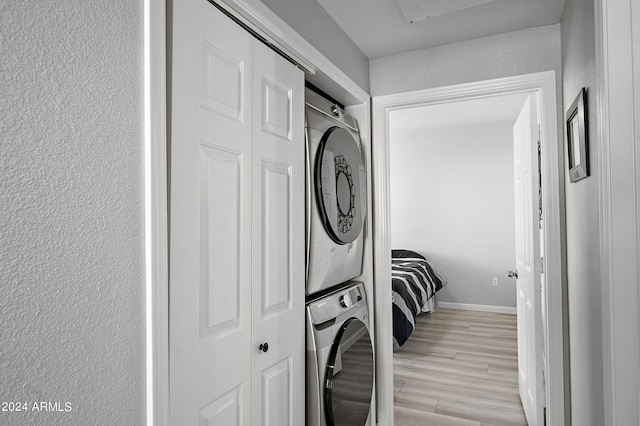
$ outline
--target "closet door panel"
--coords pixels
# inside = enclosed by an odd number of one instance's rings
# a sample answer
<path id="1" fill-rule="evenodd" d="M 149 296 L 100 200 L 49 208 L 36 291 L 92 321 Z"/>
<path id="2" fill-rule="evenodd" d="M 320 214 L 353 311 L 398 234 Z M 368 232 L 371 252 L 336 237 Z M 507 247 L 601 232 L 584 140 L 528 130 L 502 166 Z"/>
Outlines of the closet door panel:
<path id="1" fill-rule="evenodd" d="M 173 18 L 170 196 L 170 256 L 169 333 L 170 357 L 169 389 L 171 425 L 249 425 L 251 421 L 251 221 L 252 95 L 253 85 L 252 70 L 253 38 L 205 0 L 186 0 L 174 3 Z"/>
<path id="2" fill-rule="evenodd" d="M 304 292 L 305 239 L 304 224 L 304 73 L 259 42 L 254 42 L 253 167 L 253 278 L 254 390 L 253 402 L 254 424 L 275 426 L 304 424 Z M 267 352 L 259 351 L 259 345 L 266 342 L 270 345 Z"/>
<path id="3" fill-rule="evenodd" d="M 261 269 L 260 279 L 261 287 L 261 299 L 256 301 L 263 305 L 259 316 L 263 319 L 281 313 L 285 313 L 293 308 L 292 299 L 293 287 L 292 272 L 291 215 L 292 166 L 264 160 L 261 165 L 261 177 L 262 181 L 261 196 L 261 242 L 262 242 L 260 263 Z"/>
<path id="4" fill-rule="evenodd" d="M 293 408 L 292 404 L 296 402 L 291 398 L 293 381 L 291 376 L 292 372 L 291 357 L 286 358 L 267 368 L 262 371 L 259 384 L 260 388 L 260 396 L 261 400 L 260 404 L 261 410 L 260 417 L 255 420 L 254 425 L 291 425 L 293 416 Z"/>
<path id="5" fill-rule="evenodd" d="M 222 150 L 213 146 L 202 145 L 201 150 L 200 179 L 200 256 L 199 321 L 200 339 L 221 339 L 226 334 L 237 331 L 242 325 L 241 311 L 242 277 L 243 260 L 240 255 L 242 228 L 241 220 L 242 196 L 243 192 L 242 183 L 243 159 L 241 154 Z M 221 204 L 227 207 L 220 208 Z"/>

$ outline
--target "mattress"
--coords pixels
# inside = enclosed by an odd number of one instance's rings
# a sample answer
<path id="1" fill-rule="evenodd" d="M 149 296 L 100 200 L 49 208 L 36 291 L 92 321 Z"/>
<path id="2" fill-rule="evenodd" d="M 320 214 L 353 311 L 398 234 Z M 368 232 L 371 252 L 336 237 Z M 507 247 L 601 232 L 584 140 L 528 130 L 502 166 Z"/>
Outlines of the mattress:
<path id="1" fill-rule="evenodd" d="M 404 344 L 414 330 L 416 317 L 421 313 L 431 311 L 435 304 L 433 299 L 436 293 L 446 285 L 446 281 L 439 275 L 428 260 L 423 256 L 411 250 L 401 249 L 392 251 L 392 306 L 394 346 L 394 351 Z"/>

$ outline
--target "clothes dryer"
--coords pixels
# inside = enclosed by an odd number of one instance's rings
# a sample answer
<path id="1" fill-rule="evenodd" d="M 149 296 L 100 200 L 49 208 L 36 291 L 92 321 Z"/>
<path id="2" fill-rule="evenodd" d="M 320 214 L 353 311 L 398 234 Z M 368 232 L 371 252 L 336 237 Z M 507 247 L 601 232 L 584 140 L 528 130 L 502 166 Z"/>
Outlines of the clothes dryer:
<path id="1" fill-rule="evenodd" d="M 341 107 L 307 88 L 306 92 L 307 188 L 307 280 L 306 291 L 308 296 L 359 276 L 362 272 L 364 236 L 364 226 L 367 208 L 367 177 L 356 120 L 345 113 Z"/>
<path id="2" fill-rule="evenodd" d="M 354 283 L 308 303 L 306 310 L 307 319 L 306 368 L 306 426 L 364 426 L 370 415 L 372 403 L 374 383 L 374 351 L 369 331 L 370 327 L 366 294 L 363 283 Z"/>

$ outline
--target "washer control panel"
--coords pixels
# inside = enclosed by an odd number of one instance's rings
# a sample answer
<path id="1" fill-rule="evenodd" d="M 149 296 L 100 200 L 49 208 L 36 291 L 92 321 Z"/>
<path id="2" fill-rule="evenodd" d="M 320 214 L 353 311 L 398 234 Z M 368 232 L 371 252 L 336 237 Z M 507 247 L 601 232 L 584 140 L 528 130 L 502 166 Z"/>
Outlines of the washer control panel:
<path id="1" fill-rule="evenodd" d="M 320 324 L 335 318 L 339 316 L 345 312 L 355 308 L 366 298 L 363 283 L 358 283 L 355 285 L 332 293 L 323 298 L 310 303 L 308 307 L 314 324 Z"/>

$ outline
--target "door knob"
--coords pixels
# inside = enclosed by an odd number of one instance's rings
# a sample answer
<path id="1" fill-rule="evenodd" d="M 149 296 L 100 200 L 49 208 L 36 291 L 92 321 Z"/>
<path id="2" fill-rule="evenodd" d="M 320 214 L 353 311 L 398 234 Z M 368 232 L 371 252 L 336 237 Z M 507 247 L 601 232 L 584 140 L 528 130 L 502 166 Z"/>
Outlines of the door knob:
<path id="1" fill-rule="evenodd" d="M 510 278 L 514 278 L 518 279 L 518 272 L 516 269 L 515 271 L 509 270 L 507 276 Z"/>
<path id="2" fill-rule="evenodd" d="M 267 352 L 269 348 L 269 344 L 265 342 L 266 343 L 261 343 L 259 346 L 259 350 L 266 353 Z"/>

